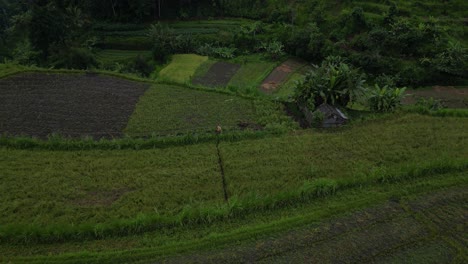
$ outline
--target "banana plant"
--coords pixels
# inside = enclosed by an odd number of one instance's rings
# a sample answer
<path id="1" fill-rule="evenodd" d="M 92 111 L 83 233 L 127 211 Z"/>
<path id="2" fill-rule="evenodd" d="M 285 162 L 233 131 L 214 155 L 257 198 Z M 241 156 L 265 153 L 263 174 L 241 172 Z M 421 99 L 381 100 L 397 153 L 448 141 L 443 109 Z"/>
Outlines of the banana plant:
<path id="1" fill-rule="evenodd" d="M 334 105 L 346 106 L 350 101 L 364 94 L 364 86 L 365 82 L 364 75 L 360 74 L 358 70 L 353 68 L 337 58 L 325 60 L 320 67 L 318 66 L 314 66 L 313 70 L 307 74 L 304 80 L 296 86 L 296 101 L 305 102 L 309 105 L 317 106 L 323 103 Z"/>
<path id="2" fill-rule="evenodd" d="M 400 88 L 392 88 L 386 85 L 386 86 L 381 87 L 377 84 L 375 84 L 374 89 L 369 90 L 368 101 L 369 108 L 373 111 L 378 112 L 394 112 L 397 108 L 401 106 L 401 101 L 405 96 L 406 87 Z"/>

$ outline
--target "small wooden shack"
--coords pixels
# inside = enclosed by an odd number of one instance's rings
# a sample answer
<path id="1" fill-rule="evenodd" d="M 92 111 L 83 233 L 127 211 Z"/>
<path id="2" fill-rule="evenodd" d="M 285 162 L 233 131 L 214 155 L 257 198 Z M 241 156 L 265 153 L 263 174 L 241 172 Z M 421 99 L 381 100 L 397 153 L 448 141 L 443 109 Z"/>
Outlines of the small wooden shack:
<path id="1" fill-rule="evenodd" d="M 329 127 L 335 127 L 340 126 L 345 124 L 349 121 L 348 117 L 347 117 L 337 108 L 328 104 L 323 104 L 316 108 L 318 109 L 314 112 L 319 111 L 323 114 L 323 118 L 322 127 L 326 128 Z"/>
<path id="2" fill-rule="evenodd" d="M 349 120 L 339 109 L 335 107 L 328 104 L 323 104 L 316 108 L 315 112 L 310 111 L 307 107 L 301 107 L 304 114 L 306 120 L 309 126 L 313 126 L 313 125 L 317 126 L 315 118 L 319 111 L 323 117 L 323 120 L 320 126 L 324 128 L 335 127 L 340 126 L 346 124 Z"/>

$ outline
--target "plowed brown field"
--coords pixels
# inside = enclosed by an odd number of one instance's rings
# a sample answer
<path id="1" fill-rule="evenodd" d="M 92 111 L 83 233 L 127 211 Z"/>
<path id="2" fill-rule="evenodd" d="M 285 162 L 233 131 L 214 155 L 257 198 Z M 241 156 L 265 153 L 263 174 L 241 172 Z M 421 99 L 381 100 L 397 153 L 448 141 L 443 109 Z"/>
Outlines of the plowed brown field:
<path id="1" fill-rule="evenodd" d="M 122 132 L 140 97 L 145 91 L 148 85 L 106 76 L 73 74 L 69 75 L 61 74 L 51 74 L 27 73 L 0 79 L 0 134 L 35 136 L 41 138 L 45 138 L 49 135 L 55 133 L 63 136 L 76 138 L 86 136 L 90 136 L 94 138 L 109 138 L 122 136 Z"/>

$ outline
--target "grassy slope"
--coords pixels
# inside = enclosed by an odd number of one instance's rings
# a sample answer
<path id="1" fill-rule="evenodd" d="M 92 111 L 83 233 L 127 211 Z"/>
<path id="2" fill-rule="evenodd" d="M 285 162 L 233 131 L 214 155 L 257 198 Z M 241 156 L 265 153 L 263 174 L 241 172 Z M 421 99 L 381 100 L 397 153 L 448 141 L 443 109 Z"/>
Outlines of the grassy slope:
<path id="1" fill-rule="evenodd" d="M 201 144 L 195 146 L 171 148 L 164 150 L 124 151 L 93 151 L 71 152 L 0 150 L 0 169 L 2 176 L 0 199 L 4 202 L 0 205 L 1 223 L 24 223 L 51 224 L 58 222 L 99 221 L 125 217 L 134 217 L 137 213 L 154 214 L 155 210 L 167 213 L 180 211 L 185 205 L 201 202 L 213 203 L 220 200 L 221 186 L 215 144 Z M 247 198 L 253 195 L 261 197 L 273 196 L 302 187 L 304 182 L 320 178 L 349 179 L 371 173 L 379 173 L 408 166 L 419 166 L 441 160 L 467 159 L 468 155 L 466 132 L 468 128 L 467 118 L 442 118 L 414 115 L 406 115 L 368 124 L 361 124 L 337 133 L 300 133 L 282 137 L 221 144 L 221 153 L 225 167 L 228 191 L 231 196 Z M 107 206 L 93 205 L 93 193 L 104 194 L 122 189 L 127 191 L 112 204 Z M 78 202 L 84 199 L 92 201 L 88 205 Z"/>
<path id="2" fill-rule="evenodd" d="M 166 67 L 159 72 L 159 78 L 168 81 L 184 84 L 190 81 L 190 80 L 195 73 L 198 67 L 208 60 L 208 57 L 200 56 L 193 54 L 180 54 L 176 55 L 173 55 L 171 63 Z"/>
<path id="3" fill-rule="evenodd" d="M 435 119 L 428 117 L 409 115 L 402 117 L 359 126 L 337 133 L 315 133 L 272 139 L 256 141 L 252 144 L 241 142 L 224 145 L 222 149 L 230 191 L 237 195 L 248 195 L 252 193 L 263 195 L 270 195 L 286 189 L 298 188 L 304 181 L 320 178 L 346 178 L 366 174 L 374 170 L 378 171 L 409 164 L 418 164 L 443 157 L 452 158 L 468 158 L 466 129 L 468 129 L 468 123 L 466 119 Z M 246 159 L 242 157 L 255 157 L 255 159 Z"/>
<path id="4" fill-rule="evenodd" d="M 213 131 L 219 123 L 227 130 L 237 129 L 237 125 L 239 121 L 256 122 L 257 118 L 253 104 L 251 100 L 239 98 L 235 96 L 191 90 L 174 86 L 162 85 L 154 85 L 141 98 L 133 114 L 125 131 L 129 136 L 147 136 L 153 134 L 163 135 L 168 134 L 186 133 L 188 131 Z"/>
<path id="5" fill-rule="evenodd" d="M 38 224 L 94 222 L 108 221 L 112 218 L 127 218 L 136 216 L 139 212 L 166 212 L 176 210 L 190 203 L 192 199 L 208 201 L 221 201 L 222 196 L 221 189 L 217 187 L 219 182 L 215 152 L 211 146 L 205 145 L 195 148 L 177 148 L 162 150 L 103 152 L 99 151 L 81 152 L 17 151 L 1 149 L 1 169 L 2 181 L 0 189 L 3 194 L 10 193 L 2 202 L 3 210 L 0 224 L 32 222 Z M 117 199 L 122 195 L 126 198 L 110 206 L 109 202 Z"/>
<path id="6" fill-rule="evenodd" d="M 321 226 L 327 228 L 327 220 L 348 215 L 352 211 L 376 205 L 380 207 L 390 199 L 398 199 L 407 200 L 417 199 L 426 193 L 456 186 L 461 187 L 467 184 L 466 173 L 455 175 L 439 175 L 435 177 L 397 184 L 374 186 L 357 190 L 350 190 L 326 199 L 319 199 L 308 204 L 300 205 L 296 207 L 256 213 L 246 218 L 241 218 L 236 221 L 225 221 L 206 226 L 187 228 L 183 226 L 172 230 L 160 230 L 142 235 L 87 241 L 68 243 L 33 245 L 18 245 L 0 244 L 0 261 L 6 262 L 10 261 L 33 262 L 43 263 L 47 261 L 59 263 L 125 263 L 139 261 L 147 263 L 165 256 L 183 253 L 200 252 L 209 256 L 214 253 L 212 249 L 229 247 L 224 254 L 231 259 L 246 249 L 250 252 L 256 247 L 251 243 L 253 239 L 271 239 L 274 234 L 303 226 L 309 229 Z M 264 245 L 260 240 L 258 246 L 268 245 L 268 240 Z M 334 241 L 341 241 L 341 237 L 334 237 Z M 401 255 L 397 252 L 394 256 L 397 260 Z M 294 236 L 286 234 L 288 239 L 294 239 Z M 237 247 L 241 241 L 246 247 Z M 267 253 L 272 253 L 271 248 Z"/>

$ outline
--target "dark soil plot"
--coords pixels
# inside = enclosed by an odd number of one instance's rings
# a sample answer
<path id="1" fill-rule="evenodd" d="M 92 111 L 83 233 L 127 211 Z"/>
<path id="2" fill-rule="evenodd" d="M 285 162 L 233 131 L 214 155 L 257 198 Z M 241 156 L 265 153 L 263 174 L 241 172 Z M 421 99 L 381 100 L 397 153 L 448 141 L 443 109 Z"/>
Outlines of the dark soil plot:
<path id="1" fill-rule="evenodd" d="M 414 104 L 421 98 L 427 99 L 432 98 L 440 100 L 443 105 L 449 108 L 468 108 L 468 88 L 457 88 L 450 86 L 435 86 L 430 89 L 410 90 L 406 91 L 407 97 L 403 99 L 403 104 Z"/>
<path id="2" fill-rule="evenodd" d="M 262 91 L 267 92 L 271 92 L 277 89 L 282 83 L 286 81 L 289 75 L 305 65 L 304 64 L 303 62 L 295 59 L 289 59 L 276 68 L 270 74 L 263 82 L 261 86 Z"/>
<path id="3" fill-rule="evenodd" d="M 120 137 L 139 98 L 147 90 L 147 85 L 116 78 L 105 76 L 50 74 L 28 73 L 30 74 L 22 74 L 0 80 L 0 132 L 12 135 L 24 135 L 44 138 L 53 133 L 69 137 L 91 136 L 95 138 L 110 137 Z"/>
<path id="4" fill-rule="evenodd" d="M 240 68 L 242 66 L 235 64 L 224 62 L 218 62 L 213 64 L 205 76 L 196 78 L 193 81 L 194 84 L 197 84 L 210 87 L 225 87 Z"/>

